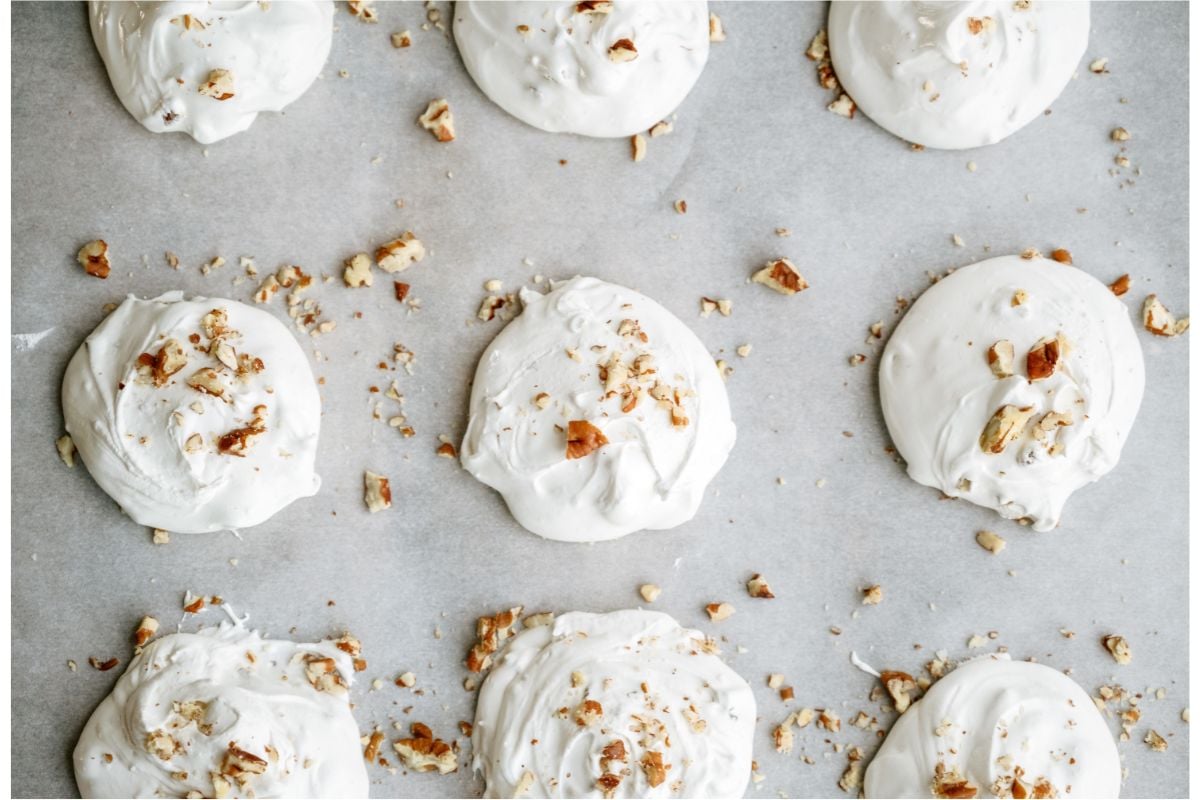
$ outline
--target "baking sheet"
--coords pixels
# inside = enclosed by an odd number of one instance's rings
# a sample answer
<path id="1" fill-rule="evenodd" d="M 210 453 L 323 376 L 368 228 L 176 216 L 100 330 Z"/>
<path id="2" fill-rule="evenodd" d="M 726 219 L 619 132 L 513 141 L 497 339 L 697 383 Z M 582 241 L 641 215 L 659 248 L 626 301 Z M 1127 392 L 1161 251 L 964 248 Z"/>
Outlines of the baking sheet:
<path id="1" fill-rule="evenodd" d="M 988 644 L 1068 670 L 1089 691 L 1114 680 L 1136 692 L 1165 687 L 1165 700 L 1145 699 L 1133 742 L 1121 744 L 1128 796 L 1183 796 L 1188 785 L 1187 674 L 1187 353 L 1190 341 L 1141 338 L 1147 362 L 1147 397 L 1118 469 L 1071 500 L 1059 531 L 1039 534 L 910 482 L 892 457 L 876 399 L 876 349 L 863 344 L 870 322 L 895 323 L 894 300 L 927 286 L 926 273 L 1029 247 L 1068 247 L 1078 266 L 1106 281 L 1131 273 L 1130 313 L 1151 290 L 1178 312 L 1187 312 L 1187 4 L 1095 3 L 1091 43 L 1079 74 L 1048 114 L 1005 142 L 977 152 L 914 152 L 864 119 L 831 115 L 803 51 L 825 16 L 823 4 L 714 3 L 728 30 L 668 136 L 651 140 L 645 162 L 631 163 L 626 142 L 544 134 L 507 117 L 472 85 L 449 37 L 423 27 L 422 4 L 379 4 L 380 24 L 353 21 L 339 3 L 332 53 L 321 80 L 283 115 L 262 115 L 250 131 L 206 148 L 181 135 L 149 135 L 117 103 L 92 45 L 82 4 L 13 5 L 13 334 L 48 333 L 12 342 L 13 409 L 13 791 L 20 796 L 74 795 L 70 753 L 85 720 L 121 672 L 95 673 L 87 657 L 129 656 L 128 636 L 146 612 L 174 627 L 183 591 L 221 595 L 269 633 L 312 638 L 354 631 L 370 664 L 353 693 L 361 728 L 420 719 L 445 738 L 474 713 L 462 663 L 478 613 L 520 603 L 532 610 L 610 610 L 638 604 L 637 586 L 651 580 L 665 589 L 655 607 L 724 638 L 727 658 L 755 687 L 761 715 L 754 748 L 764 780 L 749 795 L 835 796 L 845 758 L 826 740 L 874 748 L 874 735 L 845 725 L 839 735 L 804 729 L 791 756 L 774 753 L 769 732 L 789 711 L 764 683 L 767 672 L 784 672 L 801 705 L 880 715 L 869 677 L 848 664 L 851 650 L 876 666 L 917 671 L 939 648 L 964 658 L 971 635 L 999 632 Z M 339 330 L 314 342 L 326 413 L 319 457 L 322 491 L 242 535 L 175 536 L 166 547 L 120 513 L 81 467 L 67 471 L 52 445 L 63 430 L 57 392 L 67 360 L 110 302 L 172 290 L 247 300 L 253 284 L 233 285 L 239 255 L 253 255 L 262 273 L 286 262 L 338 276 L 342 259 L 412 228 L 432 250 L 406 277 L 423 310 L 406 313 L 383 279 L 370 291 L 325 284 L 313 293 Z M 514 288 L 538 275 L 565 277 L 584 272 L 639 288 L 678 314 L 735 370 L 728 383 L 740 440 L 694 521 L 677 529 L 591 546 L 545 542 L 516 526 L 498 496 L 435 452 L 438 434 L 461 437 L 473 364 L 502 323 L 473 320 L 488 278 Z M 372 417 L 369 387 L 382 381 L 374 366 L 399 340 L 417 354 L 415 375 L 399 377 L 416 437 L 406 440 Z M 482 788 L 468 768 L 450 776 L 392 774 L 371 768 L 374 796 L 472 796 Z M 782 254 L 796 261 L 813 289 L 788 299 L 745 281 L 763 260 Z M 460 138 L 442 146 L 414 123 L 428 100 L 449 98 Z M 84 275 L 73 260 L 79 245 L 97 236 L 110 242 L 116 268 L 104 283 Z M 397 502 L 389 512 L 368 516 L 360 497 L 363 468 L 390 474 Z M 1132 169 L 1113 176 L 1112 126 L 1129 128 Z M 1113 631 L 1131 640 L 1134 663 L 1117 667 L 1098 642 Z M 751 602 L 742 584 L 756 570 L 768 577 L 778 599 Z M 733 316 L 698 318 L 700 295 L 732 298 Z M 998 530 L 1010 545 L 995 558 L 973 543 L 979 528 Z M 739 613 L 711 625 L 703 605 L 727 599 Z M 1151 727 L 1169 739 L 1167 753 L 1151 752 L 1140 739 Z M 883 604 L 861 607 L 859 586 L 882 584 Z M 420 696 L 390 683 L 403 670 L 416 672 Z M 412 29 L 413 48 L 393 50 L 389 33 Z M 198 267 L 219 254 L 230 263 L 205 278 Z M 1086 71 L 1094 57 L 1109 57 L 1109 75 Z M 180 255 L 178 273 L 163 263 L 165 249 Z M 855 351 L 871 356 L 865 367 L 847 365 Z"/>

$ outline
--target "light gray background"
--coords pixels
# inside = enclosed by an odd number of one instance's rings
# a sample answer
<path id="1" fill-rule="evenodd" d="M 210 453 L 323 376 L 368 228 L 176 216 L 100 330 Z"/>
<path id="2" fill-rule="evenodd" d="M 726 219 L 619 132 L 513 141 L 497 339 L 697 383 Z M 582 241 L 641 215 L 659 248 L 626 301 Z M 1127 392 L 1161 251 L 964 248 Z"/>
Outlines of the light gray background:
<path id="1" fill-rule="evenodd" d="M 726 638 L 728 659 L 754 686 L 761 712 L 754 750 L 766 780 L 749 795 L 833 795 L 845 760 L 825 741 L 871 744 L 870 733 L 802 731 L 792 756 L 775 754 L 768 737 L 788 711 L 764 682 L 768 671 L 785 672 L 801 705 L 880 713 L 866 698 L 873 680 L 847 663 L 852 648 L 875 666 L 916 671 L 939 647 L 963 658 L 969 635 L 995 630 L 1013 654 L 1069 669 L 1088 692 L 1114 679 L 1134 691 L 1165 686 L 1167 700 L 1145 702 L 1135 741 L 1121 745 L 1129 796 L 1177 796 L 1186 793 L 1188 732 L 1179 715 L 1187 703 L 1187 337 L 1162 341 L 1140 333 L 1147 364 L 1147 397 L 1118 469 L 1070 501 L 1060 530 L 1040 535 L 910 482 L 892 457 L 876 399 L 876 351 L 862 344 L 871 321 L 895 322 L 894 298 L 918 294 L 933 271 L 1028 247 L 1069 247 L 1077 265 L 1105 281 L 1131 273 L 1130 314 L 1155 290 L 1174 311 L 1187 312 L 1187 7 L 1183 4 L 1094 4 L 1091 43 L 1079 74 L 1046 116 L 1001 144 L 973 152 L 913 152 L 864 118 L 833 116 L 803 51 L 826 14 L 822 4 L 714 4 L 729 29 L 667 138 L 652 139 L 645 162 L 631 163 L 626 142 L 544 134 L 507 117 L 473 86 L 449 37 L 420 30 L 422 5 L 379 5 L 380 25 L 356 22 L 339 2 L 333 48 L 322 79 L 290 109 L 206 150 L 183 135 L 150 135 L 119 106 L 92 45 L 83 5 L 13 6 L 13 333 L 54 330 L 29 352 L 13 347 L 13 789 L 19 796 L 73 794 L 70 752 L 85 720 L 119 675 L 90 670 L 88 656 L 129 658 L 128 636 L 145 612 L 175 626 L 182 592 L 219 593 L 271 633 L 315 638 L 349 629 L 362 638 L 370 667 L 353 693 L 362 730 L 395 719 L 425 721 L 445 737 L 474 709 L 461 665 L 477 614 L 520 602 L 534 610 L 609 610 L 636 605 L 642 581 L 664 586 L 657 608 Z M 231 285 L 239 255 L 253 255 L 264 272 L 286 262 L 337 275 L 343 258 L 411 228 L 433 250 L 405 276 L 425 310 L 409 317 L 391 298 L 390 280 L 354 292 L 332 283 L 314 293 L 340 329 L 320 342 L 325 420 L 319 458 L 323 490 L 243 535 L 180 536 L 158 547 L 100 491 L 82 466 L 68 472 L 52 446 L 62 429 L 58 387 L 68 358 L 111 301 L 175 290 L 247 300 L 252 284 Z M 473 364 L 502 322 L 472 323 L 487 278 L 515 287 L 538 273 L 564 278 L 580 271 L 635 287 L 664 303 L 737 368 L 728 383 L 740 440 L 695 520 L 679 528 L 594 546 L 547 543 L 516 526 L 497 495 L 435 452 L 438 434 L 461 437 Z M 367 391 L 395 340 L 418 353 L 416 375 L 400 379 L 417 437 L 406 441 L 371 417 Z M 473 774 L 393 776 L 371 767 L 374 795 L 474 795 L 481 789 Z M 813 286 L 789 299 L 744 281 L 767 257 L 790 256 Z M 452 101 L 460 139 L 442 146 L 414 123 L 431 97 Z M 73 260 L 78 246 L 96 236 L 110 242 L 116 267 L 106 282 L 85 276 Z M 396 506 L 371 517 L 360 500 L 364 467 L 391 475 Z M 1128 154 L 1141 175 L 1112 176 L 1114 124 L 1131 130 Z M 1098 643 L 1109 631 L 1129 637 L 1133 664 L 1117 667 Z M 750 602 L 742 583 L 755 570 L 766 574 L 779 599 Z M 733 317 L 697 318 L 701 294 L 734 299 Z M 988 556 L 972 539 L 985 526 L 1010 540 L 1000 557 Z M 701 610 L 709 600 L 731 600 L 739 613 L 713 626 Z M 858 588 L 871 581 L 886 588 L 882 606 L 861 608 Z M 415 698 L 390 680 L 410 668 L 427 694 Z M 1152 753 L 1139 739 L 1151 727 L 1169 738 L 1168 753 Z M 413 48 L 394 51 L 388 33 L 413 29 Z M 206 279 L 197 268 L 219 253 L 231 263 Z M 1089 74 L 1088 61 L 1108 56 L 1111 75 Z M 184 261 L 178 273 L 162 262 L 168 248 Z M 869 352 L 868 366 L 848 367 L 848 355 Z M 747 360 L 732 355 L 746 341 L 755 347 Z"/>

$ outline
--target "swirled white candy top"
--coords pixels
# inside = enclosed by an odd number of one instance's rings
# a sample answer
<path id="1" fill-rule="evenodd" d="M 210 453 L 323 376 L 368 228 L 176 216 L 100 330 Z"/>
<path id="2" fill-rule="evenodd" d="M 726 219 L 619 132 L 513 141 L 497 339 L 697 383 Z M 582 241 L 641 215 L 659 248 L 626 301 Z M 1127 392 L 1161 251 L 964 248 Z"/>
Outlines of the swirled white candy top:
<path id="1" fill-rule="evenodd" d="M 939 2 L 834 0 L 830 7 L 828 32 L 830 53 L 837 78 L 858 107 L 877 124 L 906 141 L 934 148 L 959 149 L 983 146 L 1002 140 L 1044 113 L 1071 80 L 1088 44 L 1089 3 L 1048 0 L 973 0 L 962 2 Z"/>
<path id="2" fill-rule="evenodd" d="M 529 1 L 477 2 L 461 0 L 455 4 L 454 34 L 465 65 L 484 94 L 510 114 L 538 129 L 600 137 L 627 136 L 645 130 L 674 112 L 697 81 L 710 51 L 707 3 L 700 0 L 665 2 L 650 0 Z"/>
<path id="3" fill-rule="evenodd" d="M 871 798 L 970 797 L 986 798 L 1043 797 L 1115 798 L 1119 795 L 1122 769 L 1114 740 L 1093 701 L 1079 685 L 1055 669 L 1036 663 L 1011 661 L 1003 656 L 984 656 L 963 664 L 941 680 L 899 717 L 865 773 L 865 796 Z"/>
<path id="4" fill-rule="evenodd" d="M 247 129 L 260 111 L 279 111 L 300 97 L 316 79 L 329 53 L 332 37 L 333 3 L 326 0 L 207 2 L 183 0 L 168 2 L 97 2 L 89 2 L 93 38 L 104 61 L 115 93 L 132 116 L 152 132 L 184 131 L 203 144 L 217 141 Z"/>
<path id="5" fill-rule="evenodd" d="M 97 327 L 72 358 L 63 380 L 62 397 L 66 428 L 94 479 L 137 523 L 182 534 L 248 527 L 262 522 L 297 498 L 314 495 L 321 484 L 314 467 L 320 423 L 320 399 L 307 359 L 291 333 L 270 314 L 227 299 L 183 299 L 181 292 L 172 292 L 150 301 L 130 296 Z"/>
<path id="6" fill-rule="evenodd" d="M 350 656 L 329 642 L 306 644 L 267 639 L 236 624 L 189 633 L 175 633 L 154 640 L 137 656 L 87 722 L 74 753 L 75 776 L 83 798 L 178 797 L 368 797 L 368 778 L 346 688 L 354 675 Z"/>
<path id="7" fill-rule="evenodd" d="M 745 681 L 712 652 L 714 643 L 698 631 L 685 629 L 665 613 L 627 609 L 606 614 L 575 612 L 559 616 L 552 624 L 524 630 L 509 643 L 481 689 L 473 732 L 474 765 L 485 776 L 487 797 L 741 797 L 750 776 L 756 710 L 752 691 Z"/>
<path id="8" fill-rule="evenodd" d="M 1009 519 L 1029 518 L 1037 531 L 1054 528 L 1071 493 L 1114 469 L 1139 407 L 1144 387 L 1143 355 L 1126 307 L 1105 285 L 1078 268 L 1040 257 L 1004 256 L 958 269 L 928 289 L 901 320 L 885 349 L 880 370 L 880 395 L 888 430 L 914 481 L 992 509 Z"/>
<path id="9" fill-rule="evenodd" d="M 736 437 L 725 387 L 714 361 L 697 337 L 668 310 L 637 292 L 592 278 L 574 278 L 545 295 L 523 290 L 524 311 L 493 340 L 478 364 L 470 404 L 471 416 L 461 450 L 463 466 L 484 483 L 500 491 L 520 525 L 546 538 L 570 541 L 596 541 L 616 538 L 638 530 L 671 528 L 694 517 L 706 487 L 724 463 Z"/>

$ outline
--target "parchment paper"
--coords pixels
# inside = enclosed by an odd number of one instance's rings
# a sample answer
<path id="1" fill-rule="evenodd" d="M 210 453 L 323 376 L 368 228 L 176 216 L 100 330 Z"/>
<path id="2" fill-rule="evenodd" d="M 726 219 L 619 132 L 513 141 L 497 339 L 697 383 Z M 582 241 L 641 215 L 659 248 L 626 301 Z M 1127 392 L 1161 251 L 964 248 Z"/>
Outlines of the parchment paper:
<path id="1" fill-rule="evenodd" d="M 131 633 L 144 613 L 174 629 L 184 591 L 220 595 L 268 633 L 311 639 L 350 630 L 363 640 L 369 667 L 352 692 L 361 729 L 420 720 L 446 739 L 474 712 L 462 665 L 477 614 L 520 603 L 532 610 L 610 610 L 637 605 L 643 581 L 664 587 L 656 607 L 724 639 L 726 658 L 755 687 L 761 715 L 754 748 L 764 780 L 747 795 L 841 796 L 835 782 L 846 764 L 831 742 L 875 747 L 876 734 L 846 725 L 838 735 L 804 729 L 791 756 L 774 753 L 769 732 L 795 706 L 830 707 L 847 720 L 859 710 L 891 722 L 868 697 L 874 679 L 849 665 L 851 650 L 876 667 L 917 671 L 941 648 L 957 659 L 998 647 L 1069 671 L 1089 692 L 1114 681 L 1137 693 L 1165 687 L 1165 700 L 1144 699 L 1133 741 L 1121 744 L 1128 796 L 1183 796 L 1188 785 L 1187 674 L 1187 336 L 1170 341 L 1140 335 L 1147 362 L 1147 395 L 1118 469 L 1070 501 L 1060 530 L 1039 534 L 913 483 L 891 455 L 877 400 L 877 348 L 864 344 L 870 322 L 894 326 L 896 296 L 915 297 L 933 272 L 1029 247 L 1070 249 L 1078 266 L 1106 281 L 1131 273 L 1130 314 L 1152 290 L 1174 311 L 1187 313 L 1187 5 L 1094 3 L 1092 40 L 1078 76 L 1046 115 L 1003 143 L 976 152 L 914 152 L 864 118 L 836 117 L 803 50 L 824 21 L 823 4 L 714 3 L 728 30 L 668 136 L 650 140 L 645 162 L 632 163 L 627 142 L 545 134 L 506 116 L 474 87 L 448 35 L 425 29 L 422 4 L 379 4 L 379 25 L 355 21 L 339 2 L 332 53 L 321 80 L 283 115 L 263 115 L 248 132 L 205 148 L 180 135 L 150 135 L 124 111 L 111 90 L 79 4 L 13 5 L 13 334 L 49 332 L 34 345 L 13 336 L 13 791 L 20 796 L 74 796 L 71 751 L 85 720 L 125 667 Z M 313 293 L 338 331 L 306 344 L 325 383 L 319 493 L 241 535 L 175 536 L 163 547 L 119 511 L 81 466 L 68 471 L 54 452 L 62 428 L 59 388 L 66 361 L 113 301 L 178 289 L 248 301 L 254 283 L 233 284 L 239 255 L 253 256 L 263 274 L 285 262 L 339 277 L 342 260 L 410 229 L 430 246 L 430 257 L 404 275 L 423 309 L 409 314 L 380 272 L 371 291 L 322 284 Z M 516 526 L 499 497 L 435 451 L 440 433 L 460 440 L 475 360 L 503 323 L 473 320 L 488 278 L 514 289 L 538 275 L 563 279 L 579 272 L 627 284 L 663 302 L 735 369 L 728 382 L 740 439 L 695 520 L 679 528 L 592 546 L 546 542 Z M 418 355 L 414 376 L 399 376 L 414 439 L 372 419 L 371 385 L 387 386 L 376 365 L 400 341 Z M 461 770 L 450 776 L 371 773 L 375 796 L 472 796 L 482 790 L 464 749 Z M 795 260 L 813 288 L 789 299 L 745 280 L 768 257 Z M 450 99 L 460 138 L 440 145 L 414 122 L 431 98 Z M 80 244 L 99 236 L 109 241 L 116 266 L 107 282 L 86 276 L 73 260 Z M 361 499 L 364 467 L 390 475 L 397 503 L 387 512 L 369 516 Z M 1134 663 L 1118 667 L 1099 644 L 1108 632 L 1129 638 Z M 1127 127 L 1132 168 L 1114 175 L 1113 126 Z M 733 299 L 733 316 L 698 318 L 700 295 Z M 766 575 L 778 599 L 751 601 L 743 585 L 753 571 Z M 790 707 L 764 684 L 767 672 L 783 672 L 797 693 Z M 1002 533 L 1009 549 L 993 557 L 973 542 L 982 527 Z M 710 624 L 702 606 L 723 599 L 738 610 L 727 622 Z M 101 674 L 86 665 L 88 656 L 121 656 L 122 668 Z M 1152 728 L 1169 739 L 1167 753 L 1152 752 L 1140 739 Z M 882 605 L 860 606 L 860 586 L 883 585 Z M 412 29 L 413 48 L 393 50 L 389 33 Z M 997 631 L 984 650 L 967 650 L 969 636 Z M 198 268 L 219 254 L 230 263 L 205 278 Z M 391 683 L 412 669 L 421 695 Z M 1109 75 L 1086 70 L 1095 57 L 1109 57 Z M 165 265 L 164 250 L 180 255 L 179 272 Z"/>

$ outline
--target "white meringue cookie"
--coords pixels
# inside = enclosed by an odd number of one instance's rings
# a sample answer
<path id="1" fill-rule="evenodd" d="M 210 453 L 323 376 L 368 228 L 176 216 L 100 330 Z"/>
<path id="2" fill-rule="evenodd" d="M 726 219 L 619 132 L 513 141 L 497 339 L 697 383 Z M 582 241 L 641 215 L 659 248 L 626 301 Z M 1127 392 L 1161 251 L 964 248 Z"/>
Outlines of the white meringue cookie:
<path id="1" fill-rule="evenodd" d="M 329 642 L 303 644 L 262 638 L 259 633 L 229 623 L 193 634 L 174 633 L 152 641 L 132 661 L 107 698 L 95 710 L 84 729 L 74 752 L 76 782 L 83 798 L 185 797 L 195 790 L 201 797 L 368 797 L 368 779 L 356 725 L 346 693 L 354 672 L 350 656 Z M 261 774 L 250 774 L 243 787 L 224 762 L 232 745 L 263 761 Z M 324 676 L 338 676 L 318 690 L 315 683 L 328 666 L 337 670 Z M 222 795 L 214 790 L 223 778 L 234 793 Z"/>
<path id="2" fill-rule="evenodd" d="M 575 798 L 603 796 L 597 783 L 604 774 L 621 778 L 611 797 L 741 797 L 750 776 L 756 709 L 753 693 L 746 682 L 711 651 L 711 643 L 698 631 L 685 629 L 665 613 L 626 609 L 606 614 L 574 612 L 557 617 L 552 624 L 523 630 L 505 648 L 480 691 L 472 737 L 475 768 L 486 777 L 485 797 L 517 797 L 521 785 L 529 797 Z M 670 768 L 652 787 L 644 762 L 653 764 L 656 752 Z M 603 751 L 617 741 L 624 759 L 606 758 Z"/>
<path id="3" fill-rule="evenodd" d="M 829 10 L 828 33 L 830 54 L 838 80 L 859 108 L 877 124 L 906 141 L 934 148 L 959 149 L 983 146 L 1001 141 L 1044 113 L 1071 80 L 1087 46 L 1089 31 L 1089 3 L 1039 0 L 1022 5 L 1011 0 L 969 0 L 965 2 L 938 2 L 834 0 Z"/>
<path id="4" fill-rule="evenodd" d="M 708 4 L 700 0 L 661 2 L 654 0 L 604 0 L 590 4 L 607 12 L 579 10 L 586 3 L 529 1 L 481 2 L 461 0 L 455 3 L 454 36 L 466 67 L 484 94 L 510 114 L 538 129 L 597 137 L 621 137 L 644 131 L 673 112 L 683 101 L 699 77 L 709 54 Z M 611 58 L 609 49 L 623 39 L 633 43 L 637 57 L 625 60 L 632 52 L 618 47 Z"/>
<path id="5" fill-rule="evenodd" d="M 1138 411 L 1144 388 L 1143 355 L 1126 307 L 1104 284 L 1077 268 L 1039 257 L 1004 256 L 957 269 L 927 290 L 901 320 L 885 349 L 880 369 L 880 396 L 888 430 L 914 481 L 993 509 L 1008 519 L 1030 518 L 1036 531 L 1055 528 L 1069 494 L 1114 469 Z M 1006 405 L 1032 410 L 1023 432 L 999 453 L 985 452 L 980 439 L 993 414 Z M 1041 339 L 1063 334 L 1069 350 L 1049 379 L 1029 381 L 1026 355 Z M 1000 340 L 1011 341 L 1014 353 L 1011 377 L 997 378 L 989 364 L 987 350 Z M 1051 411 L 1071 415 L 1071 424 L 1042 431 L 1038 423 Z"/>
<path id="6" fill-rule="evenodd" d="M 129 296 L 83 343 L 69 364 L 63 380 L 62 397 L 66 428 L 94 479 L 137 523 L 184 534 L 243 528 L 259 524 L 296 499 L 316 494 L 321 482 L 314 469 L 321 410 L 316 384 L 304 353 L 287 329 L 270 314 L 231 300 L 198 298 L 184 301 L 181 292 L 171 292 L 149 301 Z M 188 363 L 158 386 L 138 362 L 142 354 L 156 355 L 171 339 L 178 343 Z M 226 311 L 228 331 L 216 338 L 229 347 L 215 347 L 203 320 L 214 308 Z M 187 384 L 202 369 L 213 369 L 224 394 L 217 397 Z M 250 428 L 266 431 L 246 434 L 244 448 L 236 435 L 221 447 L 221 437 Z M 248 359 L 236 370 L 222 362 L 218 355 L 235 364 L 238 357 Z"/>
<path id="7" fill-rule="evenodd" d="M 1027 797 L 1117 798 L 1122 781 L 1119 753 L 1104 720 L 1085 690 L 1059 671 L 1037 663 L 1010 661 L 1006 655 L 978 657 L 955 668 L 899 717 L 864 774 L 866 798 L 910 798 L 969 795 L 934 795 L 933 789 L 939 764 L 947 781 L 961 779 L 970 782 L 979 798 L 1019 796 L 1013 792 L 1013 777 L 1019 777 Z M 1054 793 L 1034 793 L 1039 783 Z"/>
<path id="8" fill-rule="evenodd" d="M 616 538 L 638 530 L 672 528 L 694 517 L 706 487 L 724 463 L 736 437 L 725 386 L 712 358 L 693 332 L 663 307 L 635 291 L 592 278 L 576 277 L 545 295 L 523 289 L 524 312 L 499 334 L 481 357 L 474 380 L 469 424 L 461 449 L 463 466 L 484 483 L 500 491 L 519 524 L 546 538 L 568 541 L 596 541 Z M 598 428 L 609 443 L 583 457 L 567 458 L 569 422 L 586 421 Z M 628 413 L 621 410 L 636 398 L 636 405 Z M 614 357 L 621 364 L 606 368 Z"/>
<path id="9" fill-rule="evenodd" d="M 329 54 L 332 38 L 333 3 L 328 0 L 290 0 L 276 3 L 179 0 L 171 2 L 97 2 L 89 2 L 92 36 L 104 61 L 115 92 L 129 113 L 151 132 L 182 131 L 205 145 L 248 129 L 260 111 L 279 111 L 302 95 L 317 77 Z M 232 96 L 223 100 L 200 91 L 215 69 L 229 72 Z"/>

